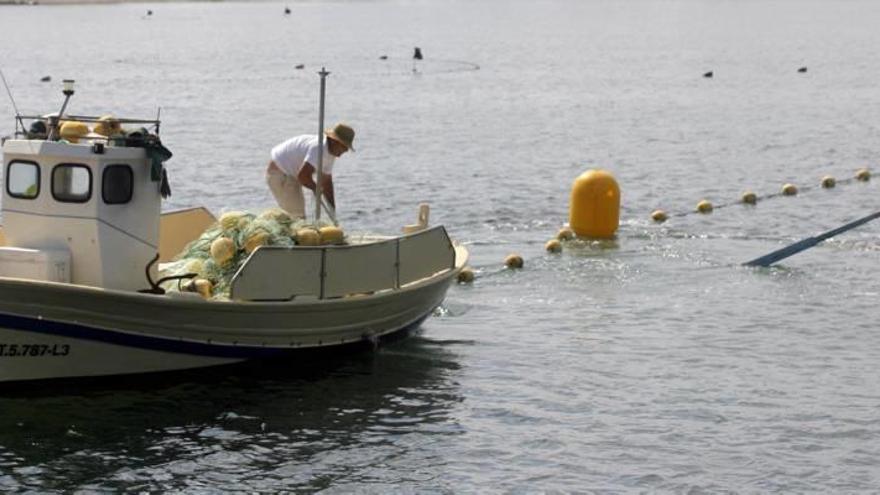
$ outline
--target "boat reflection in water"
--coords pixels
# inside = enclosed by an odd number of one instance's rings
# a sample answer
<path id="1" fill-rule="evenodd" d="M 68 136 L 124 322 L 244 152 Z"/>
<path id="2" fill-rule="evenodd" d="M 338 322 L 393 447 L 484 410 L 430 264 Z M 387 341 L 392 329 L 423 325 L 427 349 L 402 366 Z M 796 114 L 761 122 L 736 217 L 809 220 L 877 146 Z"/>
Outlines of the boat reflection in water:
<path id="1" fill-rule="evenodd" d="M 459 368 L 456 355 L 440 345 L 417 336 L 356 357 L 312 365 L 292 375 L 285 367 L 250 367 L 237 373 L 211 376 L 208 372 L 186 381 L 146 383 L 140 388 L 99 388 L 73 394 L 22 398 L 0 398 L 0 461 L 7 476 L 0 476 L 0 490 L 69 490 L 74 487 L 97 490 L 184 490 L 223 484 L 224 490 L 313 490 L 365 481 L 371 470 L 397 470 L 393 459 L 406 453 L 413 444 L 436 441 L 461 433 L 453 414 L 463 400 L 457 387 Z M 426 457 L 422 466 L 409 458 L 401 473 L 429 477 L 442 472 L 443 466 Z"/>

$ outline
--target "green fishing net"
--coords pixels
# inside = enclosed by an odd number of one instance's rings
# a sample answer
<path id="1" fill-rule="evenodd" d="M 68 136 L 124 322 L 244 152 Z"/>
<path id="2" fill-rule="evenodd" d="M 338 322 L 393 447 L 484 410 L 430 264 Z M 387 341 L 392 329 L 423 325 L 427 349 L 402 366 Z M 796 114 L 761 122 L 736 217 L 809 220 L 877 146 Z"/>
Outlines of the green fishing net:
<path id="1" fill-rule="evenodd" d="M 298 245 L 297 232 L 306 229 L 317 233 L 319 228 L 333 226 L 330 221 L 294 220 L 282 209 L 272 208 L 258 214 L 238 211 L 224 213 L 196 239 L 191 242 L 169 263 L 161 264 L 159 276 L 164 277 L 194 273 L 198 275 L 192 282 L 172 280 L 163 283 L 162 287 L 167 291 L 195 291 L 196 281 L 204 288 L 203 296 L 208 296 L 213 300 L 228 300 L 233 277 L 251 253 L 259 246 L 279 246 L 288 247 Z"/>

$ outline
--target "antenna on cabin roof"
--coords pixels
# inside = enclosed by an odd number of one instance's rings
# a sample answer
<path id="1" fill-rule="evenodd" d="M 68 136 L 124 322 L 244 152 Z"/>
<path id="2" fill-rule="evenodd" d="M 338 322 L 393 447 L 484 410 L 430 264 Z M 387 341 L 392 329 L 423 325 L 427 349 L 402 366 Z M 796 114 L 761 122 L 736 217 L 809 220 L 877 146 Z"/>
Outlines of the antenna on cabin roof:
<path id="1" fill-rule="evenodd" d="M 62 92 L 66 97 L 58 114 L 49 117 L 49 134 L 47 138 L 48 141 L 53 141 L 58 136 L 60 119 L 61 119 L 65 111 L 71 97 L 75 93 L 74 86 L 75 81 L 71 79 L 63 79 L 63 88 Z"/>

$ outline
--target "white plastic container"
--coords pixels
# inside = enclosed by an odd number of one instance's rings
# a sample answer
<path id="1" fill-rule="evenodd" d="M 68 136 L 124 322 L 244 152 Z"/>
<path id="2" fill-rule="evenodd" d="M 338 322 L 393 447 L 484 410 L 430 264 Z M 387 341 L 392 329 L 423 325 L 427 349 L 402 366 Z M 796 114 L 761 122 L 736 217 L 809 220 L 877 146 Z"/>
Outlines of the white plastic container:
<path id="1" fill-rule="evenodd" d="M 22 278 L 35 280 L 70 283 L 70 252 L 65 250 L 41 250 L 11 247 L 0 247 L 0 277 Z"/>

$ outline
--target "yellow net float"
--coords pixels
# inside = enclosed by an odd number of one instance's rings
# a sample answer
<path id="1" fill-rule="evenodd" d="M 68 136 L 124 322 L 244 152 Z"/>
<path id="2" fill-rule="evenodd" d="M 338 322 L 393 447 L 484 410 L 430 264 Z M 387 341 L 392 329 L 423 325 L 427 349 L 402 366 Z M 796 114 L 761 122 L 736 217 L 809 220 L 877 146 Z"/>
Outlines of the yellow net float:
<path id="1" fill-rule="evenodd" d="M 193 282 L 193 287 L 195 291 L 205 299 L 210 299 L 213 294 L 213 285 L 210 280 L 204 279 L 195 279 Z"/>
<path id="2" fill-rule="evenodd" d="M 696 210 L 698 213 L 707 214 L 713 212 L 713 206 L 711 202 L 705 199 L 704 199 L 697 203 Z"/>
<path id="3" fill-rule="evenodd" d="M 558 253 L 562 251 L 562 246 L 561 242 L 557 239 L 550 239 L 545 245 L 545 251 L 552 253 Z"/>
<path id="4" fill-rule="evenodd" d="M 265 246 L 269 243 L 271 238 L 270 234 L 264 231 L 259 231 L 249 236 L 245 241 L 244 246 L 246 253 L 250 254 L 256 249 L 261 246 Z"/>
<path id="5" fill-rule="evenodd" d="M 319 232 L 313 229 L 309 228 L 304 228 L 296 231 L 295 239 L 297 244 L 303 246 L 316 246 L 320 245 L 320 236 Z"/>
<path id="6" fill-rule="evenodd" d="M 324 226 L 319 229 L 320 245 L 333 245 L 342 244 L 344 241 L 344 232 L 339 227 L 333 226 Z"/>
<path id="7" fill-rule="evenodd" d="M 828 175 L 824 176 L 823 176 L 820 183 L 822 187 L 827 189 L 834 188 L 836 185 L 836 180 L 833 176 Z"/>
<path id="8" fill-rule="evenodd" d="M 61 138 L 73 143 L 78 143 L 79 139 L 89 134 L 89 129 L 87 124 L 77 121 L 64 121 L 60 127 L 59 134 Z"/>
<path id="9" fill-rule="evenodd" d="M 784 184 L 781 191 L 783 195 L 788 196 L 792 196 L 797 195 L 798 191 L 798 189 L 795 185 L 790 183 L 785 183 L 787 184 Z"/>
<path id="10" fill-rule="evenodd" d="M 520 255 L 516 254 L 509 254 L 505 259 L 505 265 L 509 268 L 515 269 L 519 269 L 523 267 L 524 263 L 523 259 Z"/>
<path id="11" fill-rule="evenodd" d="M 104 115 L 99 118 L 93 130 L 96 133 L 108 137 L 122 133 L 122 129 L 121 124 L 118 119 L 117 119 L 111 115 Z"/>
<path id="12" fill-rule="evenodd" d="M 210 248 L 211 257 L 218 265 L 222 266 L 232 259 L 236 250 L 233 240 L 227 237 L 219 237 L 212 242 Z"/>
<path id="13" fill-rule="evenodd" d="M 745 204 L 754 205 L 756 204 L 758 199 L 756 193 L 749 191 L 745 191 L 741 196 L 741 202 Z"/>
<path id="14" fill-rule="evenodd" d="M 871 174 L 870 170 L 867 168 L 864 168 L 860 169 L 856 172 L 855 177 L 857 180 L 865 182 L 870 180 Z"/>
<path id="15" fill-rule="evenodd" d="M 563 241 L 571 240 L 575 237 L 574 233 L 571 228 L 567 227 L 563 227 L 557 232 L 556 239 Z"/>
<path id="16" fill-rule="evenodd" d="M 469 267 L 464 267 L 457 276 L 457 282 L 465 284 L 470 283 L 474 281 L 475 277 L 474 271 Z"/>
<path id="17" fill-rule="evenodd" d="M 668 220 L 668 215 L 665 211 L 661 209 L 657 209 L 652 212 L 651 215 L 652 220 L 658 223 L 662 223 Z"/>
<path id="18" fill-rule="evenodd" d="M 242 219 L 247 217 L 247 214 L 245 212 L 237 211 L 231 211 L 222 214 L 218 220 L 220 225 L 224 230 L 228 230 L 238 228 L 240 224 L 239 223 Z"/>

